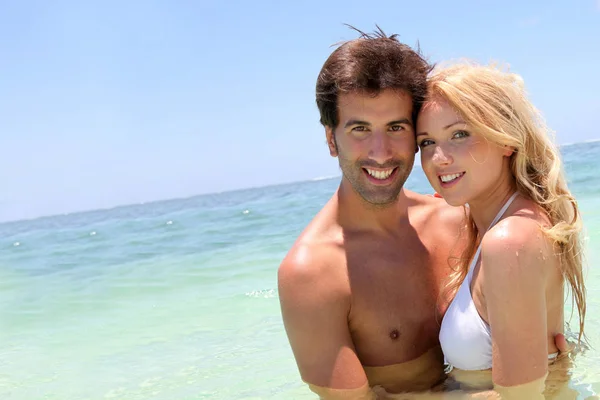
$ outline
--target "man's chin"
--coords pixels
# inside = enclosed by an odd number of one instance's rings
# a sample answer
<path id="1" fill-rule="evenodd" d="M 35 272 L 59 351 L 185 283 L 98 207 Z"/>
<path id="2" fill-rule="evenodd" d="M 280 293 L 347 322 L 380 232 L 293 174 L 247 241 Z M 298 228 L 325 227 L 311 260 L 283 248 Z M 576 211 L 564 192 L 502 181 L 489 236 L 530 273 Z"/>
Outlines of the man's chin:
<path id="1" fill-rule="evenodd" d="M 396 204 L 400 191 L 394 195 L 384 196 L 376 196 L 362 195 L 361 197 L 364 202 L 368 205 L 374 208 L 382 209 L 390 207 Z"/>

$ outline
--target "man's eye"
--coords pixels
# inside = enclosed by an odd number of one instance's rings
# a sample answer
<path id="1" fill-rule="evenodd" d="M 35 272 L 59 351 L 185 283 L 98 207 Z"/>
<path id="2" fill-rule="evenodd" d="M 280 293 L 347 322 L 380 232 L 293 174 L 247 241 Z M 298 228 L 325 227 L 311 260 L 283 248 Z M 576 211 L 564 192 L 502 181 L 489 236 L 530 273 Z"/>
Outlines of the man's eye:
<path id="1" fill-rule="evenodd" d="M 404 127 L 400 125 L 393 125 L 395 126 L 391 126 L 390 129 L 395 132 L 401 131 L 404 130 Z"/>
<path id="2" fill-rule="evenodd" d="M 366 130 L 366 127 L 362 126 L 357 126 L 352 129 L 353 131 L 362 132 Z"/>

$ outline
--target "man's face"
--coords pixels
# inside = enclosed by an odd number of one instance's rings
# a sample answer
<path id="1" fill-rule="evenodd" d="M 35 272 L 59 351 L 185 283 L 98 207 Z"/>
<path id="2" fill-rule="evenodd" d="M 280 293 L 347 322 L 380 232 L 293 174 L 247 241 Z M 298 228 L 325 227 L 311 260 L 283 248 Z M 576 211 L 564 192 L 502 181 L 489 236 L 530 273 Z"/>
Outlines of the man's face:
<path id="1" fill-rule="evenodd" d="M 409 95 L 391 90 L 384 90 L 375 97 L 368 94 L 359 92 L 343 94 L 338 97 L 338 107 L 339 123 L 336 129 L 326 128 L 328 144 L 332 156 L 337 156 L 344 177 L 352 187 L 365 201 L 374 205 L 385 206 L 395 202 L 413 166 L 416 148 L 412 118 L 412 100 Z"/>

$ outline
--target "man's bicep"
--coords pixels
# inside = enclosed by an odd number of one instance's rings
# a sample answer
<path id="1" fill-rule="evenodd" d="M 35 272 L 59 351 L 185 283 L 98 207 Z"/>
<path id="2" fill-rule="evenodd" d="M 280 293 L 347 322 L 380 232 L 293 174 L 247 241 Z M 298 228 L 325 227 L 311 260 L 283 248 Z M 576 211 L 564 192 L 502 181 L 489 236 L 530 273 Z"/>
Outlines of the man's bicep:
<path id="1" fill-rule="evenodd" d="M 279 294 L 284 324 L 292 350 L 302 378 L 306 382 L 317 386 L 341 389 L 349 389 L 363 387 L 367 381 L 363 368 L 355 352 L 348 326 L 349 300 L 337 285 L 331 285 L 331 280 L 325 277 L 313 276 L 310 272 L 302 271 L 298 272 L 291 267 L 286 270 L 279 269 Z"/>
<path id="2" fill-rule="evenodd" d="M 333 313 L 326 315 L 328 307 L 322 307 L 311 312 L 304 310 L 288 310 L 288 316 L 284 311 L 284 322 L 288 336 L 302 379 L 306 382 L 321 386 L 341 389 L 356 388 L 364 385 L 366 381 L 366 376 L 357 356 L 349 334 L 347 324 L 343 326 L 338 316 Z"/>

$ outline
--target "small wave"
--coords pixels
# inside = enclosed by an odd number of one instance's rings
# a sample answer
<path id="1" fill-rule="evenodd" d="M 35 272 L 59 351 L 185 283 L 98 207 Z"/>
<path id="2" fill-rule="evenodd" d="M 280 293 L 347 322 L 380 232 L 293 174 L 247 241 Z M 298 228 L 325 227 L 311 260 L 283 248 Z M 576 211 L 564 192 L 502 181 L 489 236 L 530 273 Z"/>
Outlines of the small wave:
<path id="1" fill-rule="evenodd" d="M 566 143 L 559 146 L 561 147 L 566 147 L 581 144 L 599 143 L 600 141 L 600 139 L 588 139 L 590 140 L 586 140 L 578 142 L 574 142 Z"/>
<path id="2" fill-rule="evenodd" d="M 245 295 L 249 297 L 258 298 L 273 298 L 277 296 L 277 291 L 274 289 L 271 289 L 267 290 L 260 290 L 248 292 Z"/>
<path id="3" fill-rule="evenodd" d="M 340 175 L 332 175 L 330 176 L 325 176 L 313 178 L 312 177 L 311 181 L 318 181 L 331 179 L 340 177 L 338 176 Z"/>

